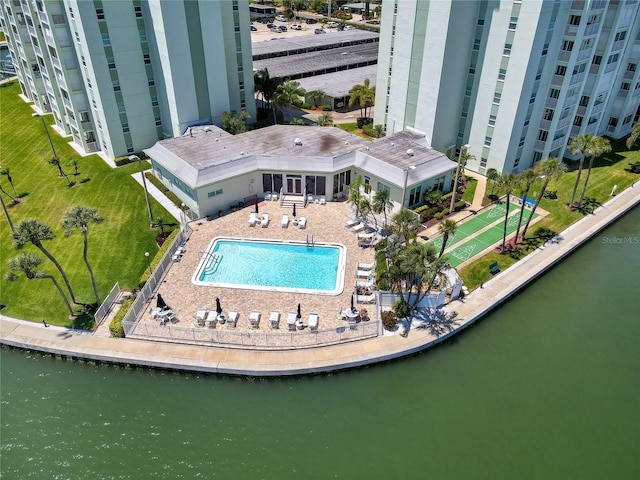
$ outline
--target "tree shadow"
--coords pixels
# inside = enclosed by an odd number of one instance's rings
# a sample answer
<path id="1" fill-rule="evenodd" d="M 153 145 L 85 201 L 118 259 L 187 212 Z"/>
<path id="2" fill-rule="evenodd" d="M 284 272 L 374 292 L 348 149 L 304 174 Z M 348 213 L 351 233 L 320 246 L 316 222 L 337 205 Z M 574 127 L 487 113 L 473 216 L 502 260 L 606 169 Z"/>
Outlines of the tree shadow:
<path id="1" fill-rule="evenodd" d="M 95 326 L 95 321 L 93 315 L 86 313 L 79 313 L 74 319 L 72 324 L 72 328 L 82 330 L 90 330 Z"/>
<path id="2" fill-rule="evenodd" d="M 83 184 L 88 182 L 92 179 L 89 177 L 81 179 L 78 183 Z"/>
<path id="3" fill-rule="evenodd" d="M 457 312 L 447 312 L 443 309 L 439 308 L 422 308 L 415 311 L 412 318 L 412 323 L 416 329 L 426 329 L 433 335 L 439 337 L 449 333 L 459 326 L 459 324 L 456 320 L 458 315 Z"/>
<path id="4" fill-rule="evenodd" d="M 602 204 L 594 198 L 589 197 L 585 197 L 583 203 L 578 207 L 578 211 L 579 211 L 584 215 L 593 214 L 594 210 L 601 206 Z"/>

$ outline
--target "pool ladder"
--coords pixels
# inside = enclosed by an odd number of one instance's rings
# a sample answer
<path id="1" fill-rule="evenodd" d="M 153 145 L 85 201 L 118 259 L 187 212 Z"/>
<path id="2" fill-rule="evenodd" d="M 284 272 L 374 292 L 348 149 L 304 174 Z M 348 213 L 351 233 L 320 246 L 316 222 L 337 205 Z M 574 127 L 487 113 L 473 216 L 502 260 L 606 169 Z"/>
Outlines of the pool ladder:
<path id="1" fill-rule="evenodd" d="M 313 234 L 309 240 L 309 235 L 307 235 L 306 242 L 307 247 L 312 246 L 316 245 L 315 244 Z"/>

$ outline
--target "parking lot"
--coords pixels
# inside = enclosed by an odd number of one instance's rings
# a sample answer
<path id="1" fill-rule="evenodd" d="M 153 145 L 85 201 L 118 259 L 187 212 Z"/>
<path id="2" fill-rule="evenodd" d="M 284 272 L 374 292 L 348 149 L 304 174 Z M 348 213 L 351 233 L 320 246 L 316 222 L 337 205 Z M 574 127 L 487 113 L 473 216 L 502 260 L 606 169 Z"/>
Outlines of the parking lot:
<path id="1" fill-rule="evenodd" d="M 252 42 L 257 42 L 270 40 L 280 38 L 287 38 L 306 35 L 314 35 L 315 28 L 322 28 L 323 24 L 319 23 L 315 24 L 306 24 L 303 19 L 302 21 L 283 22 L 275 20 L 273 24 L 280 26 L 282 25 L 287 27 L 287 32 L 273 32 L 264 24 L 255 21 L 250 24 L 258 30 L 251 32 Z M 327 35 L 328 34 L 341 33 L 337 28 L 323 28 Z M 295 30 L 290 27 L 296 23 L 301 26 L 301 30 Z"/>

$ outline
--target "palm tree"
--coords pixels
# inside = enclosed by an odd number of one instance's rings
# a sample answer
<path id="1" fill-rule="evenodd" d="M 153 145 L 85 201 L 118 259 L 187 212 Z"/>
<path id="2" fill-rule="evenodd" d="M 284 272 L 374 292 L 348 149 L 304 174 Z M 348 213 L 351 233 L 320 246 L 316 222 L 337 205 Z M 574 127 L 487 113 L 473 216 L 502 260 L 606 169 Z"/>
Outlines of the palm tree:
<path id="1" fill-rule="evenodd" d="M 72 234 L 75 229 L 79 229 L 82 233 L 83 237 L 83 258 L 86 266 L 89 272 L 96 301 L 96 305 L 100 305 L 100 299 L 93 271 L 88 260 L 88 231 L 90 223 L 96 224 L 102 222 L 102 218 L 97 214 L 97 209 L 84 206 L 74 206 L 64 214 L 62 222 L 62 227 L 66 229 L 65 236 Z"/>
<path id="2" fill-rule="evenodd" d="M 347 203 L 351 204 L 355 209 L 355 217 L 360 217 L 360 204 L 362 197 L 360 187 L 362 184 L 362 177 L 358 174 L 355 179 L 348 185 Z"/>
<path id="3" fill-rule="evenodd" d="M 391 231 L 402 241 L 408 242 L 411 240 L 415 240 L 420 224 L 419 216 L 410 210 L 406 209 L 402 209 L 392 217 Z"/>
<path id="4" fill-rule="evenodd" d="M 286 106 L 291 107 L 296 100 L 302 100 L 306 92 L 301 86 L 299 82 L 290 80 L 286 80 L 277 86 L 274 101 L 275 105 L 280 106 Z"/>
<path id="5" fill-rule="evenodd" d="M 512 173 L 507 173 L 500 176 L 498 183 L 499 187 L 505 192 L 506 196 L 506 210 L 504 223 L 503 240 L 501 248 L 501 253 L 505 253 L 505 248 L 507 232 L 507 227 L 509 212 L 510 200 L 510 196 L 518 186 L 519 180 L 516 174 Z"/>
<path id="6" fill-rule="evenodd" d="M 532 185 L 535 181 L 539 175 L 532 169 L 527 169 L 519 173 L 521 192 L 522 196 L 522 200 L 518 223 L 516 231 L 515 239 L 515 243 L 518 244 L 519 232 L 521 227 L 529 191 Z"/>
<path id="7" fill-rule="evenodd" d="M 455 172 L 454 183 L 452 191 L 452 195 L 449 209 L 450 213 L 454 213 L 454 209 L 457 191 L 459 177 L 464 170 L 467 163 L 470 159 L 475 159 L 475 156 L 466 150 L 464 145 L 460 151 L 457 167 Z"/>
<path id="8" fill-rule="evenodd" d="M 373 105 L 375 98 L 375 86 L 370 88 L 370 81 L 367 77 L 363 83 L 354 85 L 349 91 L 350 98 L 348 104 L 350 108 L 357 103 L 360 109 L 362 118 L 367 118 L 367 108 Z"/>
<path id="9" fill-rule="evenodd" d="M 19 223 L 16 227 L 13 234 L 13 241 L 15 248 L 20 248 L 26 244 L 30 243 L 40 250 L 49 260 L 53 262 L 63 278 L 73 303 L 77 303 L 74 294 L 67 276 L 59 263 L 43 245 L 41 241 L 54 239 L 55 235 L 49 226 L 40 222 L 36 219 L 27 219 Z"/>
<path id="10" fill-rule="evenodd" d="M 12 236 L 14 232 L 14 227 L 12 222 L 10 216 L 3 199 L 1 195 L 0 196 L 0 203 L 10 228 Z"/>
<path id="11" fill-rule="evenodd" d="M 14 197 L 10 194 L 0 185 L 0 193 L 2 193 L 11 198 L 13 204 L 17 203 L 17 201 L 15 197 Z"/>
<path id="12" fill-rule="evenodd" d="M 568 146 L 570 153 L 575 154 L 580 154 L 580 157 L 577 176 L 575 182 L 569 204 L 570 207 L 573 207 L 578 185 L 580 181 L 585 156 L 589 155 L 594 145 L 594 141 L 596 137 L 590 134 L 584 133 L 572 138 Z"/>
<path id="13" fill-rule="evenodd" d="M 631 149 L 635 144 L 638 138 L 640 138 L 640 123 L 636 123 L 633 127 L 630 135 L 626 141 L 626 145 L 628 149 Z"/>
<path id="14" fill-rule="evenodd" d="M 42 259 L 31 253 L 21 253 L 8 261 L 9 268 L 14 271 L 22 272 L 29 280 L 38 279 L 49 279 L 53 282 L 61 296 L 68 310 L 70 316 L 74 316 L 73 310 L 68 300 L 61 287 L 54 277 L 36 269 L 42 264 Z M 10 271 L 5 277 L 6 280 L 13 281 L 18 278 L 16 274 Z"/>
<path id="15" fill-rule="evenodd" d="M 400 267 L 407 285 L 411 286 L 408 290 L 407 303 L 415 305 L 418 303 L 409 301 L 413 292 L 413 287 L 416 286 L 417 296 L 422 290 L 423 286 L 427 283 L 430 276 L 430 265 L 438 258 L 436 247 L 430 243 L 419 243 L 415 242 L 408 245 L 405 250 L 401 253 L 400 260 Z"/>
<path id="16" fill-rule="evenodd" d="M 73 184 L 77 183 L 77 177 L 79 174 L 78 165 L 79 163 L 77 159 L 72 159 L 68 164 L 68 166 L 72 166 L 74 169 L 74 174 L 73 172 L 74 178 Z"/>
<path id="17" fill-rule="evenodd" d="M 438 258 L 442 257 L 446 248 L 447 243 L 450 237 L 450 236 L 454 236 L 457 230 L 457 223 L 450 219 L 446 219 L 439 223 L 439 228 L 438 226 L 439 233 L 443 235 L 443 241 L 441 249 L 439 253 Z"/>
<path id="18" fill-rule="evenodd" d="M 333 119 L 330 113 L 328 112 L 324 112 L 316 121 L 317 125 L 322 127 L 331 126 L 333 125 Z"/>
<path id="19" fill-rule="evenodd" d="M 18 195 L 16 191 L 14 186 L 12 177 L 11 177 L 9 168 L 7 167 L 1 167 L 0 165 L 0 175 L 2 175 L 6 176 L 8 181 L 10 184 L 15 196 L 17 197 Z"/>
<path id="20" fill-rule="evenodd" d="M 539 162 L 535 167 L 536 173 L 544 178 L 543 184 L 523 230 L 522 237 L 525 238 L 531 221 L 538 206 L 543 197 L 547 187 L 550 181 L 558 179 L 566 172 L 566 168 L 556 157 L 552 157 Z"/>
<path id="21" fill-rule="evenodd" d="M 164 237 L 165 232 L 164 229 L 164 217 L 159 215 L 155 217 L 155 221 L 154 223 L 160 228 L 162 237 Z"/>
<path id="22" fill-rule="evenodd" d="M 387 209 L 390 209 L 394 206 L 390 199 L 390 190 L 386 188 L 383 188 L 375 192 L 373 199 L 372 209 L 375 214 L 383 213 L 384 217 L 384 228 L 388 227 L 387 226 Z"/>
<path id="23" fill-rule="evenodd" d="M 307 97 L 314 100 L 314 104 L 317 108 L 318 102 L 323 99 L 326 95 L 326 94 L 323 90 L 319 89 L 318 89 L 308 92 L 307 93 Z"/>
<path id="24" fill-rule="evenodd" d="M 582 206 L 587 187 L 595 158 L 605 153 L 610 152 L 612 148 L 609 140 L 602 137 L 595 137 L 592 147 L 590 151 L 590 157 L 588 169 L 583 188 L 578 204 L 579 209 Z"/>
<path id="25" fill-rule="evenodd" d="M 267 68 L 255 73 L 254 78 L 255 92 L 260 94 L 262 98 L 263 104 L 266 104 L 266 108 L 269 109 L 273 107 L 272 103 L 277 87 L 281 82 L 279 79 L 271 78 Z M 275 108 L 273 108 L 274 119 L 274 123 L 277 123 Z"/>
<path id="26" fill-rule="evenodd" d="M 495 168 L 491 168 L 487 170 L 486 175 L 487 180 L 490 182 L 490 193 L 493 194 L 495 186 L 496 183 L 499 178 L 499 174 L 497 170 Z"/>

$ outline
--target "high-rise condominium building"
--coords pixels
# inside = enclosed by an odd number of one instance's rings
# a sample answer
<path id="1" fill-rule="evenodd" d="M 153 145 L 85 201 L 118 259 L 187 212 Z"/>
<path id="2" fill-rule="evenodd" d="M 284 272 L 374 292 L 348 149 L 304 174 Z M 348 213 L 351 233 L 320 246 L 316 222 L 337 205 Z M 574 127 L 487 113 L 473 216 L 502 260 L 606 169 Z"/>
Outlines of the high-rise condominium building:
<path id="1" fill-rule="evenodd" d="M 628 133 L 638 118 L 640 94 L 640 24 L 638 0 L 485 0 L 479 1 L 383 0 L 382 23 L 377 81 L 375 124 L 384 124 L 389 133 L 412 127 L 426 134 L 433 147 L 452 156 L 464 144 L 475 158 L 468 163 L 468 168 L 483 174 L 491 167 L 503 172 L 520 171 L 544 158 L 570 156 L 566 147 L 571 138 L 583 133 L 619 138 Z"/>
<path id="2" fill-rule="evenodd" d="M 81 152 L 99 152 L 110 158 L 126 155 L 151 146 L 159 139 L 180 136 L 190 125 L 206 123 L 221 124 L 221 112 L 245 110 L 255 119 L 255 112 L 248 0 L 117 0 L 1 0 L 0 21 L 6 34 L 23 95 L 39 113 L 52 112 L 59 133 L 72 137 L 72 144 Z"/>

